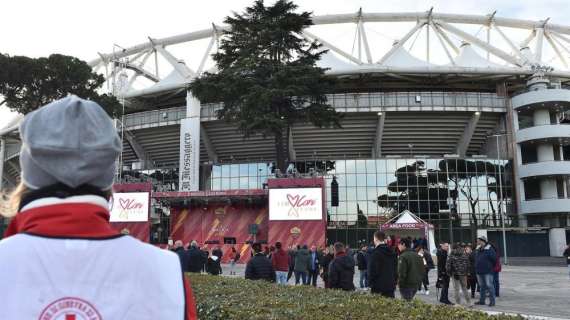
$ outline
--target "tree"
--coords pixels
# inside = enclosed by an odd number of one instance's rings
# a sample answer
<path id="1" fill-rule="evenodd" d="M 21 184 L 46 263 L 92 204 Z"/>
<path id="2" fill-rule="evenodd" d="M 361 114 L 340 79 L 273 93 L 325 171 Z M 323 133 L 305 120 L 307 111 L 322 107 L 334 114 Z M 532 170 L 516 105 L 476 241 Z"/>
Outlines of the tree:
<path id="1" fill-rule="evenodd" d="M 292 126 L 298 122 L 308 122 L 318 127 L 340 127 L 340 114 L 327 103 L 326 93 L 331 91 L 334 84 L 333 80 L 324 76 L 325 69 L 317 67 L 315 64 L 324 52 L 316 42 L 309 42 L 299 35 L 303 29 L 313 24 L 309 12 L 296 13 L 297 6 L 290 1 L 279 0 L 272 6 L 265 6 L 263 0 L 257 0 L 241 14 L 235 14 L 225 19 L 230 28 L 224 32 L 218 51 L 213 57 L 219 71 L 215 74 L 207 73 L 191 83 L 189 88 L 197 98 L 203 102 L 223 102 L 224 106 L 218 113 L 218 118 L 237 125 L 238 129 L 246 138 L 255 134 L 274 137 L 277 167 L 283 172 L 286 167 L 286 157 L 288 153 L 288 139 Z"/>
<path id="2" fill-rule="evenodd" d="M 4 104 L 13 111 L 26 114 L 54 100 L 73 94 L 83 98 L 92 100 L 100 104 L 110 116 L 116 117 L 120 115 L 121 106 L 115 97 L 105 94 L 100 94 L 96 91 L 105 81 L 104 76 L 94 73 L 87 63 L 77 58 L 58 54 L 53 54 L 46 58 L 31 58 L 23 56 L 12 56 L 0 54 L 0 94 L 4 99 L 0 101 L 0 105 Z"/>

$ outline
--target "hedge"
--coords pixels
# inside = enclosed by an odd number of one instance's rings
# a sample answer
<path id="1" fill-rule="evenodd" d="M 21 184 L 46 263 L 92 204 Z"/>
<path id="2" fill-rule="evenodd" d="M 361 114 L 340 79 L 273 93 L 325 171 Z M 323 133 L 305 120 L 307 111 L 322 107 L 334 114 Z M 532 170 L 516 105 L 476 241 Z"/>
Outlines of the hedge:
<path id="1" fill-rule="evenodd" d="M 437 319 L 478 320 L 489 319 L 504 320 L 525 319 L 520 316 L 496 315 L 492 316 L 479 311 L 462 308 L 427 304 L 418 300 L 409 303 L 399 299 L 387 299 L 366 293 L 354 292 L 343 292 L 339 290 L 328 290 L 306 286 L 281 286 L 263 281 L 253 281 L 229 277 L 192 274 L 190 278 L 196 301 L 200 320 L 221 319 L 286 319 L 321 320 L 349 319 L 360 320 L 371 319 L 378 320 L 383 319 L 398 320 L 427 319 L 432 320 Z"/>

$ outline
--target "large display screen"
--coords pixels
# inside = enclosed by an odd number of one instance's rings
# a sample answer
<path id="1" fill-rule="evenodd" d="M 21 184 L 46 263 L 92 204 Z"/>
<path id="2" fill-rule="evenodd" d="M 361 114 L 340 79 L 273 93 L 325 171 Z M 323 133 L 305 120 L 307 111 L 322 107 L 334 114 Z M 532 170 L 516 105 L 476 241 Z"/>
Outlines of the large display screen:
<path id="1" fill-rule="evenodd" d="M 283 189 L 269 189 L 269 220 L 322 220 L 322 192 L 321 188 L 287 188 Z"/>
<path id="2" fill-rule="evenodd" d="M 134 193 L 113 193 L 112 206 L 110 212 L 110 222 L 144 222 L 148 221 L 149 211 L 149 192 L 136 192 Z"/>

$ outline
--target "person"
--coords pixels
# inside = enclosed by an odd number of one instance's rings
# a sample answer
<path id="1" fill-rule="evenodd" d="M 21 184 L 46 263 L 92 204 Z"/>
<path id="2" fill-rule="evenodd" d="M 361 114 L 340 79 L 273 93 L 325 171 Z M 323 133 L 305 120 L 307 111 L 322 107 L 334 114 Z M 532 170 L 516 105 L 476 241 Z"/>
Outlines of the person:
<path id="1" fill-rule="evenodd" d="M 218 257 L 219 260 L 221 261 L 223 257 L 223 251 L 222 251 L 220 246 L 216 246 L 215 249 L 212 250 L 212 254 Z"/>
<path id="2" fill-rule="evenodd" d="M 262 250 L 261 244 L 257 243 L 253 243 L 252 247 L 254 255 L 248 262 L 246 266 L 245 275 L 245 279 L 256 280 L 265 280 L 271 282 L 275 281 L 275 273 L 272 266 L 271 262 L 266 256 Z"/>
<path id="3" fill-rule="evenodd" d="M 308 279 L 308 274 L 310 262 L 310 255 L 306 244 L 300 249 L 298 249 L 295 253 L 294 271 L 295 275 L 295 283 L 297 286 L 300 282 L 305 285 L 309 284 Z"/>
<path id="4" fill-rule="evenodd" d="M 184 248 L 183 243 L 181 240 L 177 240 L 176 242 L 175 240 L 172 250 L 174 252 L 178 255 L 183 271 L 184 272 L 189 272 L 187 269 L 188 262 L 188 258 L 186 250 Z"/>
<path id="5" fill-rule="evenodd" d="M 371 293 L 378 294 L 384 297 L 393 298 L 398 277 L 397 271 L 398 263 L 398 259 L 396 254 L 393 249 L 388 246 L 386 242 L 386 236 L 384 232 L 380 231 L 376 231 L 374 234 L 374 240 L 373 240 L 375 247 L 369 258 L 367 270 L 369 285 Z"/>
<path id="6" fill-rule="evenodd" d="M 289 281 L 294 273 L 295 259 L 295 252 L 296 254 L 295 246 L 290 246 L 288 250 L 289 266 L 289 268 L 287 276 L 287 282 Z M 298 245 L 297 248 L 298 249 L 299 249 Z"/>
<path id="7" fill-rule="evenodd" d="M 235 275 L 235 266 L 237 262 L 238 262 L 240 258 L 240 254 L 237 251 L 235 247 L 236 246 L 232 246 L 230 250 L 229 259 L 230 257 L 230 275 Z"/>
<path id="8" fill-rule="evenodd" d="M 142 242 L 111 228 L 109 204 L 111 198 L 117 159 L 121 151 L 121 141 L 111 119 L 97 103 L 71 95 L 26 114 L 19 128 L 22 145 L 20 153 L 21 182 L 10 196 L 10 206 L 2 213 L 12 217 L 0 245 L 0 282 L 2 286 L 0 293 L 0 319 L 94 318 L 99 319 L 196 319 L 197 315 L 192 291 L 187 278 L 183 276 L 179 257 L 174 253 Z M 149 300 L 157 304 L 161 308 L 148 308 Z M 135 291 L 137 294 L 122 294 Z"/>
<path id="9" fill-rule="evenodd" d="M 361 249 L 357 254 L 357 264 L 359 272 L 360 283 L 360 289 L 364 289 L 368 287 L 367 271 L 368 264 L 368 260 L 367 247 L 365 246 L 361 248 Z"/>
<path id="10" fill-rule="evenodd" d="M 476 258 L 476 270 L 478 282 L 480 289 L 480 300 L 474 304 L 479 305 L 485 305 L 485 302 L 488 291 L 489 294 L 489 306 L 491 307 L 495 306 L 495 293 L 493 279 L 493 274 L 496 261 L 496 254 L 491 246 L 488 242 L 485 236 L 482 236 L 477 239 L 478 247 Z"/>
<path id="11" fill-rule="evenodd" d="M 404 300 L 411 301 L 415 295 L 419 286 L 422 281 L 424 273 L 424 267 L 423 262 L 417 254 L 417 253 L 412 250 L 411 245 L 411 240 L 408 238 L 404 238 L 400 240 L 399 246 L 400 254 L 398 265 L 398 283 L 401 295 Z"/>
<path id="12" fill-rule="evenodd" d="M 355 263 L 353 258 L 347 255 L 345 251 L 345 247 L 342 243 L 338 242 L 334 244 L 334 253 L 335 257 L 329 266 L 329 274 L 328 281 L 329 279 L 330 288 L 335 289 L 341 289 L 347 291 L 355 291 L 354 281 L 353 283 L 354 275 L 354 271 Z"/>
<path id="13" fill-rule="evenodd" d="M 570 243 L 569 243 L 566 248 L 563 254 L 563 255 L 566 259 L 567 264 L 569 271 L 569 277 L 570 275 Z"/>
<path id="14" fill-rule="evenodd" d="M 188 259 L 188 263 L 187 268 L 188 272 L 195 273 L 200 273 L 203 269 L 203 263 L 204 259 L 202 250 L 200 249 L 198 243 L 194 239 L 191 243 L 190 248 L 187 253 Z"/>
<path id="15" fill-rule="evenodd" d="M 219 275 L 222 273 L 221 262 L 221 258 L 216 254 L 215 249 L 214 249 L 208 257 L 206 265 L 206 271 L 208 274 L 215 275 Z"/>
<path id="16" fill-rule="evenodd" d="M 321 265 L 322 269 L 321 277 L 323 280 L 325 288 L 330 288 L 330 284 L 328 278 L 328 269 L 330 264 L 334 258 L 334 250 L 332 246 L 330 246 L 325 248 L 323 257 L 321 261 Z"/>
<path id="17" fill-rule="evenodd" d="M 450 278 L 453 282 L 454 291 L 454 295 L 456 304 L 461 305 L 462 299 L 461 301 L 460 289 L 463 294 L 466 305 L 471 305 L 471 300 L 468 292 L 467 285 L 467 277 L 469 270 L 469 257 L 465 252 L 464 248 L 457 244 L 454 244 L 451 253 L 448 258 L 446 262 L 446 271 Z"/>
<path id="18" fill-rule="evenodd" d="M 289 261 L 288 254 L 282 248 L 281 242 L 277 242 L 275 245 L 275 249 L 272 255 L 271 262 L 272 260 L 272 266 L 275 271 L 276 275 L 276 280 L 278 284 L 285 285 L 287 284 L 287 273 L 289 269 Z"/>
<path id="19" fill-rule="evenodd" d="M 417 252 L 419 256 L 422 260 L 424 265 L 425 272 L 422 280 L 422 284 L 419 285 L 418 291 L 422 292 L 422 285 L 423 283 L 423 287 L 425 294 L 425 295 L 429 295 L 429 272 L 430 270 L 435 268 L 431 254 L 427 251 L 426 251 L 422 245 L 418 245 L 416 249 Z"/>
<path id="20" fill-rule="evenodd" d="M 450 279 L 447 273 L 445 268 L 448 256 L 449 247 L 449 243 L 442 243 L 436 255 L 437 257 L 438 281 L 438 287 L 442 288 L 439 300 L 442 304 L 453 305 L 449 300 L 448 294 Z"/>
<path id="21" fill-rule="evenodd" d="M 308 270 L 308 278 L 307 283 L 310 283 L 312 286 L 316 287 L 317 283 L 317 279 L 319 274 L 320 266 L 319 262 L 321 258 L 321 256 L 317 249 L 315 245 L 311 245 L 310 258 L 310 264 Z"/>
<path id="22" fill-rule="evenodd" d="M 493 270 L 493 282 L 495 290 L 495 296 L 496 298 L 500 297 L 500 287 L 499 274 L 502 270 L 502 268 L 499 250 L 497 250 L 497 248 L 494 244 L 490 243 L 491 246 L 495 252 L 496 256 L 496 261 Z"/>
<path id="23" fill-rule="evenodd" d="M 465 253 L 468 255 L 469 259 L 469 265 L 467 281 L 467 288 L 471 290 L 471 298 L 474 299 L 475 297 L 475 293 L 477 285 L 477 278 L 475 270 L 475 259 L 476 253 L 472 250 L 472 246 L 473 245 L 469 244 L 465 247 Z"/>

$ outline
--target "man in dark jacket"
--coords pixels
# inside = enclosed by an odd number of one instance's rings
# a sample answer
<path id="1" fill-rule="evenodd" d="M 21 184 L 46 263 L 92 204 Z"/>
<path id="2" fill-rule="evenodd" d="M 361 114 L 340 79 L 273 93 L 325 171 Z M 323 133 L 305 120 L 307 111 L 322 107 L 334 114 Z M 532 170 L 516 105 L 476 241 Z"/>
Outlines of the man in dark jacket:
<path id="1" fill-rule="evenodd" d="M 310 262 L 308 272 L 308 277 L 307 284 L 312 284 L 312 286 L 316 287 L 318 275 L 319 275 L 320 265 L 320 261 L 322 258 L 322 254 L 318 251 L 316 246 L 312 244 L 310 254 Z"/>
<path id="2" fill-rule="evenodd" d="M 474 304 L 481 305 L 485 305 L 485 301 L 488 291 L 490 301 L 489 306 L 491 307 L 495 306 L 495 292 L 493 274 L 497 258 L 496 257 L 496 253 L 488 242 L 485 236 L 482 236 L 477 239 L 478 247 L 476 257 L 476 269 L 477 277 L 480 288 L 480 300 Z"/>
<path id="3" fill-rule="evenodd" d="M 277 242 L 275 246 L 277 248 L 272 255 L 271 259 L 273 268 L 276 274 L 276 280 L 278 284 L 287 285 L 287 273 L 289 269 L 289 258 L 288 253 L 283 250 L 281 242 Z"/>
<path id="4" fill-rule="evenodd" d="M 422 281 L 424 273 L 424 268 L 423 261 L 415 251 L 411 247 L 411 239 L 405 238 L 400 240 L 399 247 L 400 252 L 402 252 L 399 258 L 398 267 L 398 284 L 400 289 L 400 293 L 403 299 L 410 301 L 412 300 L 416 293 L 418 288 Z"/>
<path id="5" fill-rule="evenodd" d="M 354 278 L 354 270 L 355 264 L 354 259 L 346 254 L 344 245 L 338 241 L 334 246 L 335 256 L 334 260 L 330 263 L 329 268 L 329 274 L 328 281 L 329 279 L 330 288 L 337 289 L 341 289 L 347 291 L 352 291 L 356 289 L 353 282 Z"/>
<path id="6" fill-rule="evenodd" d="M 189 272 L 188 267 L 188 255 L 186 250 L 184 249 L 183 242 L 179 240 L 178 240 L 176 242 L 175 240 L 173 251 L 178 255 L 184 273 L 185 272 Z"/>
<path id="7" fill-rule="evenodd" d="M 199 273 L 202 271 L 204 264 L 205 261 L 203 253 L 198 246 L 198 244 L 196 241 L 192 241 L 190 248 L 187 253 L 188 259 L 187 268 L 188 272 Z"/>
<path id="8" fill-rule="evenodd" d="M 330 264 L 334 259 L 334 250 L 332 246 L 330 246 L 325 248 L 324 254 L 320 262 L 321 262 L 322 272 L 322 277 L 324 284 L 325 288 L 330 288 L 330 283 L 328 277 L 328 269 Z"/>
<path id="9" fill-rule="evenodd" d="M 362 248 L 357 254 L 357 264 L 360 275 L 360 289 L 364 289 L 368 287 L 367 271 L 368 262 L 368 258 L 367 247 L 362 247 Z"/>
<path id="10" fill-rule="evenodd" d="M 393 298 L 398 277 L 397 273 L 398 259 L 395 253 L 386 243 L 386 236 L 384 232 L 376 231 L 374 234 L 374 243 L 376 247 L 372 252 L 369 258 L 367 271 L 369 284 L 372 293 L 379 294 L 385 297 Z"/>
<path id="11" fill-rule="evenodd" d="M 438 278 L 436 286 L 440 285 L 441 289 L 441 293 L 439 299 L 440 303 L 451 305 L 453 304 L 449 301 L 448 292 L 449 288 L 450 280 L 449 276 L 446 271 L 446 265 L 448 256 L 449 248 L 449 243 L 442 243 L 441 246 L 436 255 L 437 257 L 437 264 Z"/>
<path id="12" fill-rule="evenodd" d="M 290 246 L 288 252 L 289 264 L 289 268 L 287 276 L 287 282 L 288 282 L 294 273 L 295 258 L 296 248 L 295 246 Z"/>
<path id="13" fill-rule="evenodd" d="M 246 279 L 254 280 L 258 280 L 260 279 L 272 282 L 275 281 L 275 275 L 273 267 L 271 262 L 265 255 L 262 251 L 261 244 L 255 243 L 251 246 L 254 252 L 254 256 L 250 259 L 246 266 L 245 275 Z"/>

